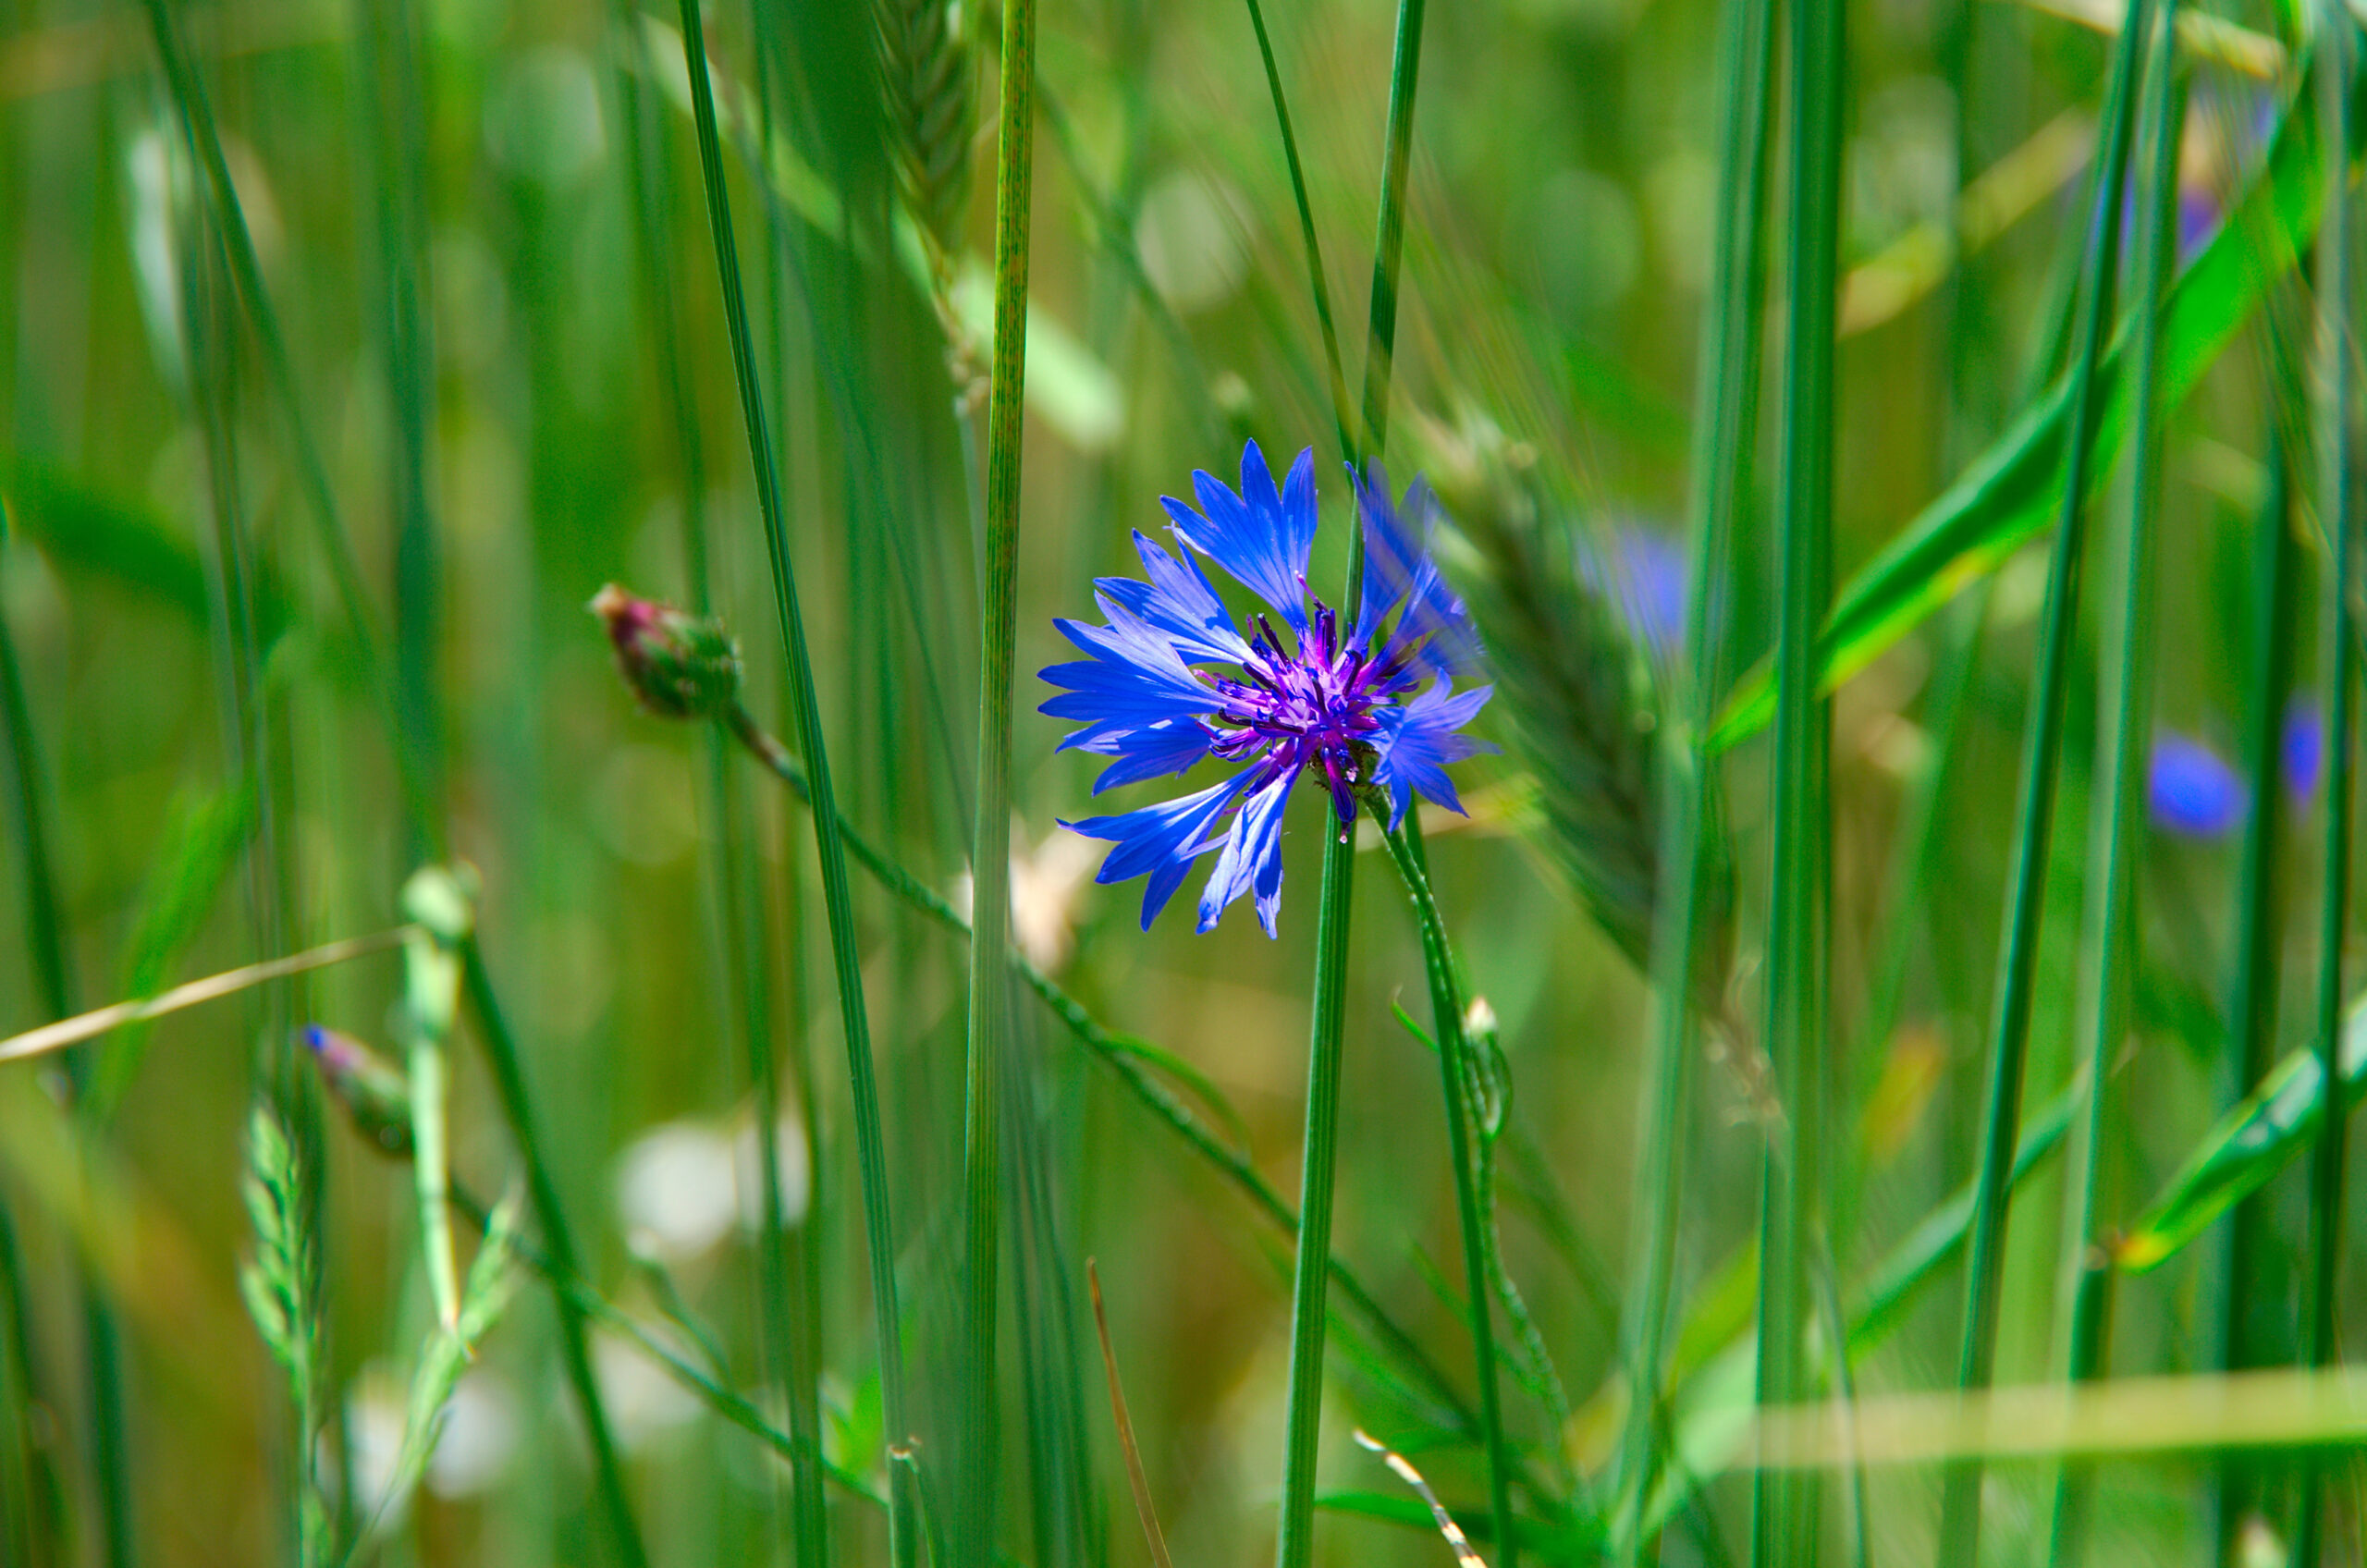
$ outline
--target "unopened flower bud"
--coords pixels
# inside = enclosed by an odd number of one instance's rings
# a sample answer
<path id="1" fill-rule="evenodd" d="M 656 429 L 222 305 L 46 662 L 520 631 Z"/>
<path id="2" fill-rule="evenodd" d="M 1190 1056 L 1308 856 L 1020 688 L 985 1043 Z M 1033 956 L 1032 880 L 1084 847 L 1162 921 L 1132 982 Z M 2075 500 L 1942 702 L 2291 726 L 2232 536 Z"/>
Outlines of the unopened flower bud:
<path id="1" fill-rule="evenodd" d="M 409 1084 L 400 1070 L 352 1036 L 317 1025 L 309 1025 L 300 1031 L 331 1096 L 337 1100 L 358 1133 L 376 1149 L 395 1158 L 409 1158 L 413 1151 Z"/>
<path id="2" fill-rule="evenodd" d="M 713 717 L 725 711 L 738 695 L 742 669 L 736 643 L 718 622 L 632 595 L 615 583 L 605 585 L 588 606 L 603 621 L 627 683 L 648 710 L 662 717 L 689 719 Z"/>

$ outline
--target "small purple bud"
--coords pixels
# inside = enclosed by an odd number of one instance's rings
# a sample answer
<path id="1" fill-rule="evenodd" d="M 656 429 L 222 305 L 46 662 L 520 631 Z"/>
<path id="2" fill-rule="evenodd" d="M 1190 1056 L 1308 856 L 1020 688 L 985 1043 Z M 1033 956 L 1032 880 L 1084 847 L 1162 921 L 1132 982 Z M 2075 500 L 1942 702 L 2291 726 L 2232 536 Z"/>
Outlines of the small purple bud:
<path id="1" fill-rule="evenodd" d="M 738 696 L 742 670 L 736 644 L 718 622 L 633 595 L 613 582 L 601 589 L 587 607 L 604 622 L 624 679 L 646 709 L 661 717 L 686 719 L 712 717 L 726 711 Z"/>
<path id="2" fill-rule="evenodd" d="M 410 1158 L 413 1149 L 408 1080 L 395 1066 L 352 1036 L 313 1023 L 300 1031 L 329 1093 L 338 1103 L 358 1133 L 375 1148 L 393 1158 Z"/>
<path id="3" fill-rule="evenodd" d="M 2148 772 L 2146 801 L 2155 825 L 2173 835 L 2203 839 L 2223 838 L 2241 822 L 2249 807 L 2248 790 L 2233 766 L 2201 740 L 2166 730 L 2154 742 Z"/>

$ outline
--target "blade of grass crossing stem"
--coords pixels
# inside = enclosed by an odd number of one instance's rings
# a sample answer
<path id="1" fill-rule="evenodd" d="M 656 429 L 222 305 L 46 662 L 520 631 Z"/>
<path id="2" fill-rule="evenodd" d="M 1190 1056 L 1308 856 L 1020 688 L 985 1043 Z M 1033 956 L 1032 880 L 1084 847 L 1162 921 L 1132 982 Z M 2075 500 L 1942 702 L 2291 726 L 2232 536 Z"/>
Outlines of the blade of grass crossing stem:
<path id="1" fill-rule="evenodd" d="M 2330 556 L 2324 668 L 2329 689 L 2326 737 L 2326 812 L 2321 891 L 2320 949 L 2314 1026 L 2322 1084 L 2340 1083 L 2343 944 L 2348 930 L 2356 650 L 2352 640 L 2353 595 L 2357 576 L 2352 431 L 2357 340 L 2353 331 L 2355 205 L 2346 166 L 2336 160 L 2329 178 L 2327 218 L 2321 231 L 2317 282 L 2319 375 L 2318 425 L 2319 507 Z M 2315 1142 L 2310 1185 L 2308 1294 L 2302 1328 L 2302 1360 L 2312 1371 L 2331 1366 L 2340 1354 L 2337 1317 L 2347 1123 L 2331 1091 Z M 2321 23 L 2327 57 L 2320 78 L 2321 107 L 2333 145 L 2347 146 L 2355 107 L 2349 86 L 2356 40 L 2348 10 L 2329 5 Z M 2333 1468 L 2312 1460 L 2303 1468 L 2291 1560 L 2296 1568 L 2318 1568 L 2324 1549 L 2325 1493 L 2336 1478 Z"/>
<path id="2" fill-rule="evenodd" d="M 558 1192 L 537 1135 L 519 1051 L 473 935 L 460 943 L 461 982 L 504 1114 L 525 1167 L 528 1194 L 555 1278 L 581 1280 L 583 1276 Z M 555 1282 L 554 1291 L 563 1364 L 592 1452 L 595 1482 L 612 1549 L 626 1568 L 642 1568 L 647 1560 L 624 1483 L 617 1447 L 592 1367 L 585 1313 L 579 1299 Z"/>
<path id="3" fill-rule="evenodd" d="M 2132 0 L 2131 11 L 2115 44 L 2101 150 L 2088 225 L 2091 244 L 2071 372 L 2072 425 L 2066 459 L 2062 511 L 2051 558 L 2021 761 L 2016 840 L 2009 871 L 1967 1272 L 1967 1289 L 1956 1381 L 1961 1391 L 1986 1388 L 1994 1364 L 2008 1193 L 2035 989 L 2041 920 L 2078 604 L 2091 446 L 2103 401 L 2097 374 L 2112 314 L 2140 52 L 2152 7 L 2149 0 Z M 1971 1568 L 1978 1560 L 1982 1462 L 1974 1457 L 1952 1464 L 1945 1469 L 1938 1561 L 1943 1568 Z"/>
<path id="4" fill-rule="evenodd" d="M 2114 1272 L 2098 1229 L 2104 1142 L 2114 1066 L 2128 1022 L 2139 949 L 2137 860 L 2152 691 L 2153 529 L 2160 503 L 2165 409 L 2160 390 L 2164 307 L 2171 269 L 2184 92 L 2175 54 L 2176 0 L 2161 0 L 2146 46 L 2142 124 L 2149 155 L 2136 236 L 2137 398 L 2128 506 L 2109 554 L 2119 575 L 2106 596 L 2098 700 L 2102 718 L 2092 793 L 2085 945 L 2091 968 L 2088 1002 L 2090 1093 L 2069 1172 L 2072 1222 L 2065 1239 L 2067 1276 L 2076 1281 L 2066 1375 L 2076 1383 L 2102 1378 L 2108 1367 Z M 2094 1482 L 2093 1465 L 2075 1459 L 2060 1466 L 2054 1497 L 2050 1564 L 2071 1568 L 2084 1554 Z"/>
<path id="5" fill-rule="evenodd" d="M 788 537 L 776 456 L 769 438 L 731 223 L 715 105 L 698 0 L 681 0 L 680 14 L 712 237 L 738 386 L 769 554 L 784 656 L 809 790 L 849 1073 L 877 1326 L 883 1416 L 889 1444 L 901 1444 L 908 1435 L 895 1248 L 880 1112 L 844 851 Z M 910 1568 L 916 1550 L 909 1493 L 901 1468 L 890 1466 L 890 1556 L 899 1568 Z"/>
<path id="6" fill-rule="evenodd" d="M 1645 1562 L 1650 1544 L 1641 1524 L 1653 1460 L 1664 1443 L 1662 1377 L 1682 1201 L 1685 1121 L 1692 1050 L 1702 848 L 1711 784 L 1705 738 L 1714 715 L 1718 642 L 1710 606 L 1723 601 L 1723 569 L 1751 465 L 1760 350 L 1760 267 L 1767 186 L 1764 178 L 1772 30 L 1769 0 L 1726 0 L 1721 18 L 1718 207 L 1708 295 L 1710 316 L 1702 343 L 1688 512 L 1689 582 L 1686 604 L 1685 655 L 1671 708 L 1677 720 L 1662 727 L 1662 848 L 1653 945 L 1652 1058 L 1639 1110 L 1637 1257 L 1622 1329 L 1632 1393 L 1622 1448 L 1622 1509 L 1613 1537 L 1629 1568 Z"/>
<path id="7" fill-rule="evenodd" d="M 1311 1017 L 1298 1243 L 1294 1271 L 1284 1458 L 1276 1546 L 1277 1568 L 1306 1568 L 1312 1560 L 1315 1476 L 1319 1427 L 1340 1084 L 1355 857 L 1352 837 L 1335 834 L 1327 839 L 1322 870 Z M 1404 226 L 1404 204 L 1425 8 L 1424 0 L 1400 0 L 1393 51 L 1382 178 L 1378 214 L 1363 403 L 1362 459 L 1376 463 L 1384 447 Z M 1343 604 L 1358 600 L 1363 565 L 1361 532 L 1350 529 Z"/>
<path id="8" fill-rule="evenodd" d="M 9 818 L 18 851 L 27 943 L 42 1007 L 52 1019 L 66 1019 L 76 1012 L 74 983 L 67 951 L 65 919 L 52 854 L 49 796 L 16 644 L 4 613 L 0 613 L 0 729 L 8 749 L 7 790 Z M 109 1568 L 129 1568 L 137 1562 L 119 1335 L 115 1311 L 91 1273 L 81 1270 L 78 1283 L 84 1353 L 83 1378 L 91 1414 L 86 1455 L 99 1504 L 104 1560 Z M 67 1078 L 78 1091 L 89 1072 L 89 1051 L 76 1049 L 66 1057 Z M 0 558 L 4 560 L 11 522 L 5 500 L 0 500 Z"/>
<path id="9" fill-rule="evenodd" d="M 1417 841 L 1403 830 L 1384 834 L 1384 841 L 1416 910 L 1432 1006 L 1435 1035 L 1443 1083 L 1443 1101 L 1464 1255 L 1479 1411 L 1488 1461 L 1490 1508 L 1502 1562 L 1507 1568 L 1516 1561 L 1511 1494 L 1511 1468 L 1503 1432 L 1493 1341 L 1491 1282 L 1485 1229 L 1493 1217 L 1482 1211 L 1473 1145 L 1478 1114 L 1467 1088 L 1471 1078 L 1463 1002 L 1443 919 L 1436 901 Z M 1367 799 L 1378 816 L 1386 806 L 1377 792 Z"/>
<path id="10" fill-rule="evenodd" d="M 973 840 L 974 938 L 971 950 L 964 1108 L 964 1407 L 956 1508 L 958 1562 L 967 1568 L 991 1562 L 996 1531 L 996 1476 L 1000 1437 L 996 1352 L 1002 1060 L 1009 1047 L 1009 781 L 1029 242 L 1036 27 L 1034 0 L 1004 0 L 1002 18 L 996 194 L 994 332 L 988 400 L 984 582 L 975 809 Z"/>
<path id="11" fill-rule="evenodd" d="M 1307 267 L 1311 298 L 1318 325 L 1336 431 L 1344 460 L 1353 460 L 1355 447 L 1350 431 L 1345 380 L 1320 248 L 1301 161 L 1274 53 L 1259 0 L 1246 0 L 1246 6 L 1257 39 L 1282 141 L 1297 213 Z"/>
<path id="12" fill-rule="evenodd" d="M 1846 46 L 1841 0 L 1797 0 L 1791 9 L 1794 119 L 1786 213 L 1788 299 L 1780 457 L 1776 658 L 1777 703 L 1772 763 L 1773 838 L 1764 1036 L 1785 1113 L 1780 1133 L 1772 1129 L 1763 1163 L 1757 1397 L 1760 1403 L 1789 1403 L 1808 1396 L 1803 1335 L 1809 1319 L 1809 1283 L 1822 1226 L 1822 1107 L 1826 1065 L 1819 1047 L 1825 1000 L 1830 708 L 1816 688 L 1815 636 L 1829 602 L 1841 114 Z M 1761 1469 L 1753 1476 L 1751 1562 L 1764 1566 L 1812 1559 L 1807 1502 L 1810 1482 Z"/>

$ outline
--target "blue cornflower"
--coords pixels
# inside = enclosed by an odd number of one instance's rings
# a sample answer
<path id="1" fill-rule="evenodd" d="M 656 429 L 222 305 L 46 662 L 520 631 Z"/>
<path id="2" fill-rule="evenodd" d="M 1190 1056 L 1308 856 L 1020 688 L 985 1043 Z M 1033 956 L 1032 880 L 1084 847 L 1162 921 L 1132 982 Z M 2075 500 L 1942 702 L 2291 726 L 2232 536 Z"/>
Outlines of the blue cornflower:
<path id="1" fill-rule="evenodd" d="M 1393 830 L 1417 793 L 1461 813 L 1446 766 L 1488 747 L 1459 733 L 1490 698 L 1491 687 L 1455 692 L 1453 679 L 1476 668 L 1479 645 L 1468 616 L 1429 553 L 1436 501 L 1419 478 L 1394 505 L 1379 465 L 1355 484 L 1367 562 L 1353 623 L 1308 592 L 1306 574 L 1317 524 L 1312 448 L 1301 452 L 1280 487 L 1255 441 L 1245 447 L 1238 494 L 1203 471 L 1193 475 L 1199 508 L 1162 497 L 1182 547 L 1172 555 L 1138 531 L 1133 537 L 1147 580 L 1097 579 L 1096 600 L 1110 624 L 1055 623 L 1090 658 L 1044 669 L 1042 679 L 1065 690 L 1040 711 L 1084 723 L 1061 746 L 1112 757 L 1093 790 L 1185 771 L 1204 756 L 1248 766 L 1207 790 L 1123 814 L 1063 824 L 1078 833 L 1114 843 L 1097 878 L 1103 884 L 1148 876 L 1142 918 L 1147 930 L 1201 854 L 1220 851 L 1198 905 L 1198 930 L 1211 930 L 1228 903 L 1252 891 L 1262 927 L 1274 937 L 1282 871 L 1280 838 L 1285 803 L 1302 772 L 1318 777 L 1343 836 L 1355 819 L 1360 788 L 1386 793 Z M 1205 557 L 1266 604 L 1245 630 L 1223 604 L 1200 563 Z"/>

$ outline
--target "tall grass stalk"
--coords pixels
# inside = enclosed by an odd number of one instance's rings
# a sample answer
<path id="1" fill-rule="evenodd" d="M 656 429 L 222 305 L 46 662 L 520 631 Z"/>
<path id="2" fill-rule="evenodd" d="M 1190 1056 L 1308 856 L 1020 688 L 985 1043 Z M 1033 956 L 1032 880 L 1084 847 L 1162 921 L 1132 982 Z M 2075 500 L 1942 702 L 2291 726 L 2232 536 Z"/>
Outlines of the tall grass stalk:
<path id="1" fill-rule="evenodd" d="M 2036 978 L 2045 881 L 2078 606 L 2091 450 L 2103 398 L 2097 374 L 2113 312 L 2139 62 L 2152 7 L 2149 0 L 2134 0 L 2115 42 L 2099 153 L 2090 190 L 2086 278 L 2075 336 L 2072 399 L 2059 520 L 2052 552 L 2022 751 L 2016 836 L 2007 885 L 1967 1272 L 1966 1301 L 1956 1378 L 1959 1391 L 1986 1389 L 1993 1372 L 2004 1264 L 2005 1225 Z M 1983 1464 L 1975 1457 L 1951 1464 L 1945 1472 L 1938 1547 L 1941 1568 L 1970 1568 L 1977 1562 Z"/>
<path id="2" fill-rule="evenodd" d="M 2239 1104 L 2258 1091 L 2275 1061 L 2285 918 L 2278 866 L 2288 832 L 2280 774 L 2285 716 L 2293 692 L 2297 624 L 2305 613 L 2300 558 L 2292 504 L 2293 451 L 2281 420 L 2273 410 L 2266 426 L 2265 485 L 2254 523 L 2256 538 L 2252 662 L 2248 697 L 2247 770 L 2253 807 L 2246 821 L 2237 898 L 2237 950 L 2227 1013 L 2240 1042 L 2226 1104 Z M 2218 1264 L 2219 1368 L 2230 1372 L 2261 1364 L 2257 1317 L 2268 1305 L 2257 1284 L 2272 1248 L 2273 1216 L 2266 1197 L 2256 1194 L 2236 1207 Z M 2222 1455 L 2215 1465 L 2214 1511 L 2216 1562 L 2231 1562 L 2261 1467 L 2242 1455 Z"/>
<path id="3" fill-rule="evenodd" d="M 461 982 L 502 1109 L 525 1169 L 527 1194 L 545 1248 L 558 1275 L 583 1278 L 572 1233 L 539 1135 L 527 1091 L 520 1052 L 473 935 L 463 942 Z M 603 1529 L 615 1560 L 625 1568 L 644 1568 L 648 1559 L 625 1485 L 619 1455 L 591 1362 L 586 1316 L 580 1303 L 563 1289 L 554 1289 L 563 1365 L 591 1450 Z"/>
<path id="4" fill-rule="evenodd" d="M 2149 154 L 2135 231 L 2136 407 L 2128 506 L 2109 554 L 2118 577 L 2104 599 L 2103 644 L 2099 651 L 2099 734 L 2092 795 L 2085 941 L 2091 970 L 2088 1003 L 2090 1090 L 2068 1174 L 2069 1205 L 2064 1277 L 2074 1282 L 2066 1375 L 2076 1383 L 2108 1374 L 2114 1267 L 2099 1227 L 2112 1073 L 2127 1030 L 2140 951 L 2138 864 L 2152 697 L 2153 537 L 2161 501 L 2165 412 L 2160 389 L 2163 315 L 2173 267 L 2185 80 L 2176 58 L 2177 0 L 2162 0 L 2146 40 L 2141 124 Z M 2070 1568 L 2084 1557 L 2094 1484 L 2093 1467 L 2073 1459 L 2060 1468 L 2054 1497 L 2050 1560 L 2054 1568 Z"/>
<path id="5" fill-rule="evenodd" d="M 964 1405 L 956 1535 L 958 1562 L 968 1568 L 991 1562 L 996 1533 L 996 1480 L 1000 1430 L 996 1366 L 1002 1077 L 1011 1023 L 1008 990 L 1011 700 L 1015 643 L 1016 581 L 1033 170 L 1033 100 L 1036 40 L 1034 0 L 1003 0 L 996 190 L 994 331 L 988 402 L 975 814 L 971 859 L 974 890 L 964 1104 Z"/>
<path id="6" fill-rule="evenodd" d="M 1762 1179 L 1757 1397 L 1760 1403 L 1791 1403 L 1809 1392 L 1803 1337 L 1812 1309 L 1809 1288 L 1823 1242 L 1823 1105 L 1828 1070 L 1823 1041 L 1829 956 L 1830 706 L 1818 691 L 1816 638 L 1830 600 L 1840 168 L 1846 39 L 1841 0 L 1797 0 L 1790 12 L 1793 123 L 1786 218 L 1788 300 L 1780 439 L 1775 719 L 1772 757 L 1773 843 L 1768 929 L 1764 1039 L 1781 1098 L 1783 1126 L 1770 1129 Z M 1762 1469 L 1753 1476 L 1751 1562 L 1761 1565 L 1814 1560 L 1811 1483 Z"/>
<path id="7" fill-rule="evenodd" d="M 1769 0 L 1725 0 L 1720 23 L 1717 208 L 1699 374 L 1687 522 L 1689 569 L 1683 651 L 1661 729 L 1661 848 L 1651 952 L 1653 996 L 1650 1061 L 1638 1121 L 1635 1264 L 1621 1327 L 1631 1397 L 1621 1448 L 1622 1505 L 1613 1536 L 1628 1568 L 1639 1568 L 1653 1551 L 1643 1524 L 1656 1457 L 1664 1441 L 1662 1377 L 1683 1203 L 1685 1137 L 1694 1035 L 1703 851 L 1712 784 L 1705 739 L 1714 719 L 1721 632 L 1713 607 L 1723 601 L 1724 566 L 1752 472 L 1761 345 L 1766 154 L 1772 29 Z"/>
<path id="8" fill-rule="evenodd" d="M 2350 884 L 2354 694 L 2358 653 L 2353 640 L 2357 561 L 2353 465 L 2357 338 L 2353 331 L 2355 204 L 2347 155 L 2330 157 L 2326 218 L 2320 229 L 2317 282 L 2319 378 L 2316 439 L 2319 468 L 2318 511 L 2326 537 L 2328 587 L 2324 666 L 2329 698 L 2325 741 L 2325 815 L 2314 1031 L 2321 1082 L 2330 1087 L 2342 1083 L 2343 959 Z M 2310 1178 L 2308 1292 L 2302 1326 L 2302 1361 L 2314 1371 L 2339 1359 L 2338 1306 L 2347 1124 L 2339 1095 L 2329 1093 L 2315 1141 Z M 2320 106 L 2329 149 L 2349 149 L 2356 107 L 2352 74 L 2356 52 L 2353 18 L 2343 6 L 2327 6 L 2322 18 Z M 2332 1467 L 2315 1462 L 2304 1467 L 2290 1559 L 2296 1568 L 2317 1568 L 2323 1559 L 2325 1496 L 2334 1479 Z"/>
<path id="9" fill-rule="evenodd" d="M 909 1436 L 893 1224 L 886 1169 L 885 1142 L 841 834 L 790 546 L 776 456 L 769 435 L 733 232 L 699 1 L 681 0 L 680 14 L 710 226 L 737 382 L 770 558 L 779 631 L 804 770 L 816 808 L 812 813 L 849 1073 L 877 1328 L 883 1417 L 889 1444 L 901 1445 Z M 890 1466 L 890 1554 L 898 1568 L 911 1568 L 917 1547 L 909 1492 L 901 1466 Z"/>
<path id="10" fill-rule="evenodd" d="M 1298 1243 L 1294 1270 L 1284 1459 L 1276 1543 L 1277 1568 L 1306 1568 L 1313 1556 L 1313 1501 L 1319 1427 L 1340 1089 L 1355 858 L 1353 840 L 1343 834 L 1327 838 L 1322 869 L 1311 1015 Z M 1385 444 L 1404 227 L 1404 208 L 1425 7 L 1424 0 L 1399 0 L 1371 288 L 1359 458 L 1376 463 Z M 1349 529 L 1343 606 L 1358 602 L 1363 565 L 1361 532 Z"/>

